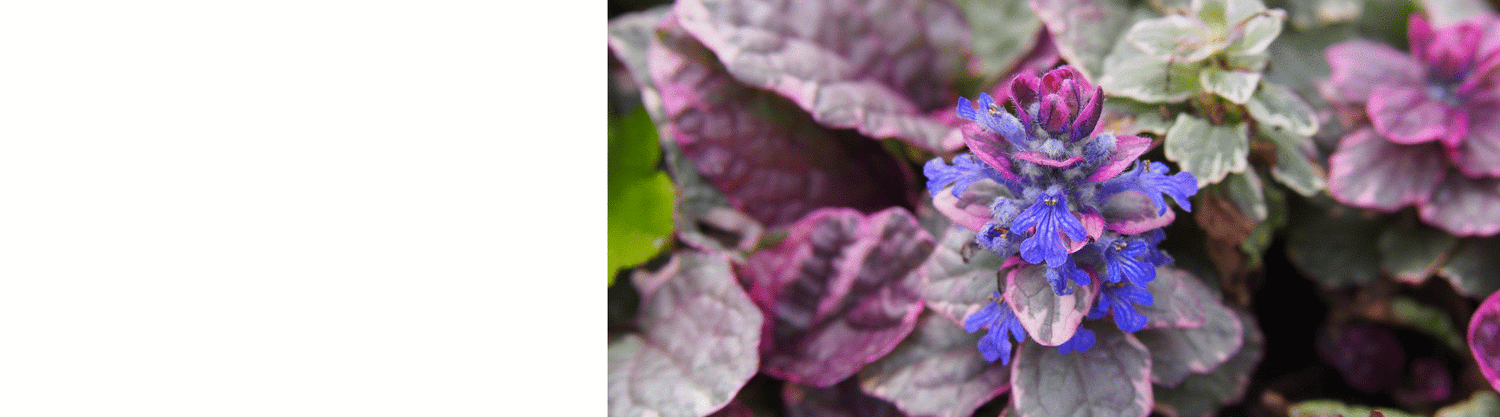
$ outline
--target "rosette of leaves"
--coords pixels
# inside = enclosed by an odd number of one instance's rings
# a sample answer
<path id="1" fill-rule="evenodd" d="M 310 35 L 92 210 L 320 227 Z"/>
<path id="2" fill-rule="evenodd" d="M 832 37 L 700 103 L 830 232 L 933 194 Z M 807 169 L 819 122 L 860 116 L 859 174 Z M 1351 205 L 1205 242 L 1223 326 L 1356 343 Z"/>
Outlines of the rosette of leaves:
<path id="1" fill-rule="evenodd" d="M 1194 204 L 1203 206 L 1194 215 L 1208 237 L 1208 249 L 1222 279 L 1239 279 L 1260 266 L 1261 256 L 1277 229 L 1285 225 L 1285 192 L 1269 184 L 1277 183 L 1298 194 L 1310 197 L 1324 189 L 1326 177 L 1311 139 L 1319 124 L 1310 107 L 1289 88 L 1263 79 L 1269 58 L 1268 48 L 1281 32 L 1286 16 L 1281 9 L 1267 9 L 1260 0 L 1193 0 L 1187 8 L 1167 9 L 1164 16 L 1140 20 L 1124 31 L 1103 63 L 1104 73 L 1099 81 L 1107 94 L 1117 98 L 1113 113 L 1132 120 L 1130 130 L 1157 134 L 1162 138 L 1165 157 L 1196 176 L 1202 191 Z"/>

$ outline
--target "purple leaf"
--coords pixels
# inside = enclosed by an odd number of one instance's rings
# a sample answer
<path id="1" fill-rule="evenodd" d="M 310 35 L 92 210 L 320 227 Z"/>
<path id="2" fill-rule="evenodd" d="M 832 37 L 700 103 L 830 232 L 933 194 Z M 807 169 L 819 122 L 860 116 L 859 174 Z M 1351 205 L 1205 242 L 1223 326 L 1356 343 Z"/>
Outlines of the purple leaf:
<path id="1" fill-rule="evenodd" d="M 988 296 L 998 290 L 997 274 L 1002 268 L 1002 260 L 995 253 L 974 247 L 976 231 L 949 228 L 930 258 L 921 266 L 921 273 L 929 280 L 923 295 L 927 306 L 957 325 L 961 325 L 969 315 L 990 303 Z"/>
<path id="2" fill-rule="evenodd" d="M 730 401 L 730 403 L 718 411 L 711 414 L 707 417 L 755 417 L 753 412 L 750 407 L 746 405 L 738 399 Z"/>
<path id="3" fill-rule="evenodd" d="M 1500 291 L 1488 296 L 1479 306 L 1470 321 L 1467 334 L 1469 346 L 1482 374 L 1494 389 L 1500 390 Z"/>
<path id="4" fill-rule="evenodd" d="M 1048 346 L 1057 346 L 1069 340 L 1092 306 L 1097 295 L 1099 279 L 1093 279 L 1093 285 L 1082 287 L 1069 283 L 1075 289 L 1072 294 L 1057 296 L 1045 277 L 1046 268 L 1039 265 L 1023 265 L 1007 273 L 1007 281 L 1003 296 L 1009 302 L 1027 333 L 1039 343 Z"/>
<path id="5" fill-rule="evenodd" d="M 736 281 L 725 256 L 683 252 L 677 254 L 657 273 L 637 273 L 632 280 L 642 295 L 638 319 L 641 332 L 629 334 L 608 345 L 609 415 L 701 416 L 724 407 L 755 373 L 759 358 L 755 349 L 761 340 L 762 315 Z"/>
<path id="6" fill-rule="evenodd" d="M 1459 169 L 1470 177 L 1500 177 L 1500 106 L 1490 105 L 1470 110 L 1470 121 L 1474 124 L 1468 131 L 1469 136 L 1460 146 L 1448 148 L 1448 156 Z"/>
<path id="7" fill-rule="evenodd" d="M 1378 136 L 1372 129 L 1364 128 L 1345 136 L 1329 160 L 1329 191 L 1334 198 L 1349 205 L 1386 211 L 1393 211 L 1407 205 L 1425 202 L 1443 179 L 1446 168 L 1438 144 L 1400 145 L 1391 143 Z"/>
<path id="8" fill-rule="evenodd" d="M 1237 315 L 1244 328 L 1244 344 L 1234 356 L 1208 374 L 1190 375 L 1178 387 L 1172 388 L 1158 386 L 1153 388 L 1157 409 L 1168 415 L 1178 417 L 1207 417 L 1215 414 L 1222 405 L 1234 403 L 1243 398 L 1250 382 L 1250 377 L 1264 355 L 1264 336 L 1255 322 L 1254 317 L 1246 313 L 1236 311 Z"/>
<path id="9" fill-rule="evenodd" d="M 1128 1 L 1120 0 L 1030 0 L 1031 6 L 1052 36 L 1060 55 L 1079 70 L 1086 79 L 1097 82 L 1104 71 L 1104 59 L 1131 23 L 1131 8 Z"/>
<path id="10" fill-rule="evenodd" d="M 949 151 L 962 147 L 962 137 L 955 128 L 927 115 L 931 112 L 951 107 L 956 94 L 953 86 L 967 71 L 970 30 L 960 10 L 950 2 L 906 0 L 873 3 L 842 0 L 807 2 L 775 2 L 763 0 L 684 0 L 675 5 L 684 27 L 718 55 L 733 76 L 744 83 L 779 93 L 811 113 L 818 122 L 835 128 L 853 128 L 872 138 L 894 137 L 932 152 Z"/>
<path id="11" fill-rule="evenodd" d="M 1145 329 L 1168 328 L 1194 328 L 1203 326 L 1207 317 L 1205 304 L 1217 304 L 1218 296 L 1199 280 L 1184 270 L 1168 266 L 1156 267 L 1156 278 L 1147 284 L 1147 289 L 1154 297 L 1154 303 L 1150 305 L 1141 305 L 1136 307 L 1138 312 L 1148 319 Z"/>
<path id="12" fill-rule="evenodd" d="M 1035 417 L 1065 416 L 1070 417 L 1145 417 L 1154 406 L 1150 381 L 1151 357 L 1145 347 L 1132 336 L 1118 331 L 1112 326 L 1090 326 L 1096 334 L 1095 345 L 1087 351 L 1059 355 L 1057 349 L 1028 342 L 1022 344 L 1011 374 L 1012 400 L 1020 415 Z"/>
<path id="13" fill-rule="evenodd" d="M 1243 328 L 1235 312 L 1224 306 L 1215 298 L 1203 302 L 1207 317 L 1202 326 L 1194 328 L 1165 328 L 1142 330 L 1134 334 L 1150 351 L 1152 359 L 1152 382 L 1169 387 L 1178 387 L 1189 374 L 1202 374 L 1207 373 L 1227 361 L 1231 355 L 1240 350 L 1243 340 Z"/>
<path id="14" fill-rule="evenodd" d="M 1330 335 L 1326 334 L 1318 340 L 1318 353 L 1339 372 L 1350 386 L 1367 394 L 1377 393 L 1397 386 L 1401 383 L 1402 364 L 1407 360 L 1405 354 L 1395 335 L 1389 329 L 1369 323 L 1357 322 L 1343 326 Z"/>
<path id="15" fill-rule="evenodd" d="M 965 417 L 972 415 L 975 409 L 1009 389 L 1009 366 L 986 360 L 976 347 L 981 334 L 971 334 L 939 314 L 928 313 L 922 315 L 914 332 L 887 356 L 865 367 L 859 374 L 860 385 L 867 393 L 890 401 L 907 414 L 924 416 Z"/>
<path id="16" fill-rule="evenodd" d="M 1175 211 L 1168 209 L 1159 215 L 1160 209 L 1151 198 L 1137 191 L 1127 190 L 1110 197 L 1101 208 L 1102 214 L 1106 222 L 1105 228 L 1121 234 L 1136 234 L 1163 227 L 1173 222 L 1175 218 Z"/>
<path id="17" fill-rule="evenodd" d="M 869 212 L 896 205 L 909 206 L 916 196 L 906 185 L 914 180 L 914 174 L 877 143 L 847 131 L 833 131 L 818 125 L 804 112 L 778 95 L 737 84 L 707 49 L 685 34 L 670 16 L 662 24 L 649 49 L 651 79 L 660 92 L 665 116 L 664 139 L 674 140 L 697 169 L 728 197 L 731 205 L 770 227 L 785 225 L 820 207 L 850 207 Z"/>
<path id="18" fill-rule="evenodd" d="M 1416 87 L 1380 85 L 1373 88 L 1366 107 L 1367 112 L 1376 130 L 1384 137 L 1395 143 L 1409 145 L 1435 140 L 1444 135 L 1448 129 L 1448 122 L 1452 117 L 1449 109 L 1445 104 L 1428 98 L 1424 89 Z"/>
<path id="19" fill-rule="evenodd" d="M 835 386 L 827 388 L 804 387 L 793 383 L 788 383 L 783 387 L 782 395 L 787 417 L 904 417 L 903 413 L 892 404 L 862 392 L 855 379 L 851 378 Z"/>
<path id="20" fill-rule="evenodd" d="M 866 217 L 851 209 L 822 209 L 794 224 L 779 247 L 752 255 L 747 269 L 753 297 L 767 315 L 761 349 L 763 370 L 770 375 L 799 384 L 827 387 L 855 374 L 861 367 L 885 355 L 912 331 L 923 305 L 921 295 L 926 282 L 917 269 L 933 250 L 933 238 L 904 209 L 892 208 Z"/>
<path id="21" fill-rule="evenodd" d="M 1330 46 L 1325 52 L 1330 69 L 1332 97 L 1326 97 L 1330 100 L 1351 103 L 1363 103 L 1373 94 L 1375 87 L 1383 85 L 1396 85 L 1418 87 L 1424 85 L 1424 71 L 1421 65 L 1406 54 L 1387 45 L 1367 40 L 1357 39 Z"/>
<path id="22" fill-rule="evenodd" d="M 1430 199 L 1419 202 L 1419 214 L 1424 221 L 1440 228 L 1456 236 L 1489 236 L 1500 232 L 1500 189 L 1500 178 L 1485 178 L 1479 179 L 1469 178 L 1450 170 L 1446 180 L 1437 186 Z"/>
<path id="23" fill-rule="evenodd" d="M 1130 135 L 1117 135 L 1116 140 L 1116 149 L 1107 159 L 1105 163 L 1098 167 L 1092 175 L 1086 179 L 1086 182 L 1098 182 L 1113 178 L 1123 172 L 1143 154 L 1150 149 L 1151 139 Z"/>

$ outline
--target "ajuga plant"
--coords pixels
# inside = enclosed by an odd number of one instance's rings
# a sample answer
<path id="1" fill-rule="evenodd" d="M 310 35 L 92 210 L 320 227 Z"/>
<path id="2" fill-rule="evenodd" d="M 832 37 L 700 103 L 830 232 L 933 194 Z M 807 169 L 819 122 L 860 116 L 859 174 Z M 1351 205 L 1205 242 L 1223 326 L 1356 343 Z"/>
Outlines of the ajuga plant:
<path id="1" fill-rule="evenodd" d="M 1211 395 L 1177 397 L 1188 378 L 1228 378 L 1258 360 L 1255 329 L 1188 273 L 1170 267 L 1171 257 L 1157 249 L 1163 238 L 1160 228 L 1176 219 L 1168 198 L 1187 210 L 1198 185 L 1192 173 L 1171 171 L 1165 164 L 1137 159 L 1150 148 L 1147 138 L 1097 131 L 1105 94 L 1066 65 L 1039 76 L 1023 73 L 1012 80 L 1009 104 L 1002 105 L 985 93 L 975 102 L 959 98 L 957 115 L 975 122 L 964 130 L 970 152 L 953 157 L 952 165 L 937 157 L 923 168 L 935 206 L 956 224 L 935 259 L 944 262 L 929 271 L 940 312 L 962 320 L 966 331 L 985 333 L 976 346 L 986 359 L 1010 365 L 1012 405 L 1021 415 L 1144 415 L 1157 407 L 1191 415 L 1212 410 L 1216 402 L 1236 395 L 1234 388 Z M 986 298 L 974 298 L 980 289 L 992 289 Z M 977 248 L 966 261 L 962 255 L 966 248 Z"/>

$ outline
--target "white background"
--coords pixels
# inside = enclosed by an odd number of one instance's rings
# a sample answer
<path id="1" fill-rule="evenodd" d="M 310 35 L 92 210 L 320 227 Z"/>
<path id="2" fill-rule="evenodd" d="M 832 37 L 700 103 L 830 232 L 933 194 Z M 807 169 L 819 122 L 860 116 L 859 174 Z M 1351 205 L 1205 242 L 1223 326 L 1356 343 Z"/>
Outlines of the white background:
<path id="1" fill-rule="evenodd" d="M 0 416 L 322 416 L 603 415 L 605 406 L 605 15 L 602 2 L 589 9 L 570 2 L 261 0 L 239 1 L 9 1 L 0 11 Z"/>

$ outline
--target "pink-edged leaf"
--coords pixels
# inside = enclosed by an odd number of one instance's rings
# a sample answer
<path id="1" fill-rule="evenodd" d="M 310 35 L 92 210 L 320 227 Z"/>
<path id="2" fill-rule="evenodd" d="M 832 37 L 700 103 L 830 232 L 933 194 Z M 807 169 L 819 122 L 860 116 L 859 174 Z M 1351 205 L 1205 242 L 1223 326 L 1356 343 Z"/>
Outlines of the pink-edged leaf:
<path id="1" fill-rule="evenodd" d="M 1207 317 L 1205 304 L 1217 304 L 1218 296 L 1209 289 L 1189 272 L 1170 266 L 1161 266 L 1156 268 L 1156 278 L 1146 285 L 1148 290 L 1153 296 L 1155 302 L 1150 305 L 1141 305 L 1136 307 L 1138 312 L 1148 319 L 1144 329 L 1169 328 L 1194 328 L 1203 326 Z"/>
<path id="2" fill-rule="evenodd" d="M 767 315 L 762 346 L 762 370 L 773 376 L 801 384 L 826 388 L 856 373 L 861 367 L 885 355 L 910 333 L 923 306 L 921 295 L 926 282 L 917 269 L 930 255 L 934 246 L 932 238 L 905 209 L 893 208 L 867 216 L 850 209 L 825 209 L 816 211 L 792 226 L 780 246 L 751 256 L 747 272 L 753 297 Z"/>
<path id="3" fill-rule="evenodd" d="M 1069 253 L 1073 253 L 1079 251 L 1083 247 L 1092 242 L 1097 241 L 1102 234 L 1105 224 L 1103 217 L 1099 213 L 1093 212 L 1086 212 L 1081 214 L 1075 213 L 1074 215 L 1084 227 L 1086 234 L 1086 238 L 1082 241 L 1073 241 L 1064 234 L 1063 239 L 1067 243 Z"/>
<path id="4" fill-rule="evenodd" d="M 1425 84 L 1424 71 L 1419 63 L 1403 52 L 1384 44 L 1368 40 L 1356 39 L 1330 46 L 1325 52 L 1330 70 L 1330 100 L 1349 103 L 1362 103 L 1368 101 L 1377 86 L 1389 85 L 1418 87 Z"/>
<path id="5" fill-rule="evenodd" d="M 958 130 L 928 116 L 928 112 L 951 106 L 957 96 L 953 87 L 967 71 L 970 30 L 959 8 L 950 2 L 906 0 L 883 2 L 861 2 L 849 0 L 806 2 L 775 2 L 764 0 L 684 0 L 674 6 L 686 29 L 713 51 L 740 82 L 780 93 L 814 116 L 818 122 L 831 127 L 856 129 L 870 138 L 893 137 L 934 152 L 958 149 L 963 141 Z"/>
<path id="6" fill-rule="evenodd" d="M 1014 154 L 1017 158 L 1041 165 L 1059 168 L 1066 168 L 1084 160 L 1081 156 L 1076 156 L 1062 160 L 1056 160 L 1049 157 L 1045 153 L 1034 151 L 1024 151 Z"/>
<path id="7" fill-rule="evenodd" d="M 610 344 L 608 350 L 608 403 L 610 415 L 702 416 L 725 406 L 756 372 L 760 358 L 755 348 L 761 341 L 762 314 L 736 282 L 728 259 L 721 255 L 680 252 L 656 273 L 638 273 L 632 280 L 642 295 L 638 319 L 641 332 L 629 334 Z"/>
<path id="8" fill-rule="evenodd" d="M 1126 0 L 1030 0 L 1031 6 L 1051 35 L 1060 55 L 1079 70 L 1086 79 L 1096 82 L 1105 71 L 1104 65 L 1105 58 L 1131 23 L 1131 3 Z"/>
<path id="9" fill-rule="evenodd" d="M 929 258 L 921 267 L 921 272 L 928 281 L 923 296 L 928 307 L 958 325 L 962 325 L 968 316 L 990 303 L 989 297 L 998 290 L 997 279 L 1003 260 L 993 253 L 975 246 L 976 231 L 949 228 Z"/>
<path id="10" fill-rule="evenodd" d="M 1374 87 L 1366 107 L 1367 113 L 1377 132 L 1394 143 L 1403 144 L 1414 144 L 1436 140 L 1445 134 L 1447 130 L 1450 110 L 1447 105 L 1429 98 L 1423 89 L 1417 87 L 1380 85 Z"/>
<path id="11" fill-rule="evenodd" d="M 1445 180 L 1433 191 L 1429 200 L 1420 201 L 1418 205 L 1420 217 L 1427 223 L 1438 227 L 1456 236 L 1489 236 L 1500 233 L 1500 178 L 1473 179 L 1451 171 Z"/>
<path id="12" fill-rule="evenodd" d="M 1390 143 L 1367 127 L 1344 136 L 1329 161 L 1329 192 L 1337 200 L 1350 205 L 1387 211 L 1393 211 L 1403 206 L 1427 201 L 1442 180 L 1447 167 L 1438 144 L 1400 145 Z"/>
<path id="13" fill-rule="evenodd" d="M 904 190 L 915 175 L 877 143 L 847 131 L 830 130 L 817 124 L 803 111 L 777 95 L 738 84 L 707 49 L 687 35 L 669 14 L 649 48 L 649 68 L 654 85 L 660 92 L 665 117 L 664 138 L 676 142 L 698 171 L 726 195 L 733 206 L 770 227 L 785 225 L 820 207 L 850 207 L 869 212 L 896 205 L 910 206 L 916 195 Z"/>
<path id="14" fill-rule="evenodd" d="M 1092 306 L 1098 291 L 1098 280 L 1094 280 L 1093 285 L 1081 287 L 1069 281 L 1068 285 L 1075 290 L 1072 294 L 1057 296 L 1045 277 L 1045 267 L 1027 264 L 1009 271 L 1003 295 L 1015 312 L 1019 320 L 1029 335 L 1039 343 L 1048 346 L 1057 346 L 1069 340 Z"/>
<path id="15" fill-rule="evenodd" d="M 1105 228 L 1121 234 L 1136 234 L 1166 226 L 1175 221 L 1175 212 L 1169 209 L 1160 215 L 1160 208 L 1146 195 L 1134 190 L 1127 190 L 1110 197 L 1101 208 L 1101 213 L 1105 221 Z"/>
<path id="16" fill-rule="evenodd" d="M 1480 305 L 1471 318 L 1467 332 L 1468 344 L 1475 359 L 1478 363 L 1482 374 L 1494 389 L 1500 390 L 1500 291 L 1488 296 Z"/>
<path id="17" fill-rule="evenodd" d="M 835 386 L 826 388 L 808 387 L 792 383 L 786 383 L 783 388 L 782 395 L 787 417 L 906 417 L 894 404 L 869 395 L 861 390 L 856 379 L 851 378 Z"/>
<path id="18" fill-rule="evenodd" d="M 996 362 L 987 361 L 976 347 L 981 334 L 971 334 L 951 321 L 935 313 L 929 312 L 922 315 L 914 332 L 887 356 L 865 367 L 857 376 L 865 393 L 890 401 L 909 415 L 952 417 L 968 417 L 980 406 L 1009 389 L 1009 366 Z"/>
<path id="19" fill-rule="evenodd" d="M 1001 185 L 991 180 L 986 179 L 972 183 L 958 198 L 952 195 L 951 186 L 946 188 L 933 197 L 934 207 L 957 225 L 972 231 L 981 230 L 986 223 L 992 220 L 992 211 L 991 206 L 997 197 L 1010 194 Z"/>
<path id="20" fill-rule="evenodd" d="M 961 128 L 965 143 L 969 148 L 972 154 L 986 164 L 1000 172 L 1006 178 L 1018 182 L 1021 178 L 1012 171 L 1010 159 L 1008 157 L 1010 145 L 996 133 L 986 129 L 978 123 L 970 123 L 965 121 Z"/>
<path id="21" fill-rule="evenodd" d="M 1339 372 L 1348 385 L 1367 394 L 1378 393 L 1395 387 L 1401 384 L 1402 367 L 1398 365 L 1406 363 L 1406 355 L 1399 341 L 1391 330 L 1379 325 L 1363 322 L 1354 322 L 1343 326 L 1323 335 L 1317 342 L 1319 355 Z"/>
<path id="22" fill-rule="evenodd" d="M 1113 178 L 1125 170 L 1143 154 L 1150 149 L 1151 139 L 1130 135 L 1116 135 L 1116 149 L 1108 158 L 1105 163 L 1098 167 L 1092 175 L 1086 179 L 1086 182 L 1098 182 Z"/>
<path id="23" fill-rule="evenodd" d="M 1062 354 L 1055 348 L 1028 342 L 1022 343 L 1011 375 L 1012 401 L 1021 416 L 1036 417 L 1146 417 L 1154 405 L 1150 380 L 1152 358 L 1146 347 L 1132 335 L 1122 333 L 1110 325 L 1089 326 L 1095 332 L 1096 342 L 1088 351 Z"/>
<path id="24" fill-rule="evenodd" d="M 1210 373 L 1190 375 L 1177 387 L 1153 387 L 1157 410 L 1174 417 L 1206 417 L 1216 415 L 1221 406 L 1234 403 L 1243 398 L 1250 382 L 1250 377 L 1264 356 L 1265 338 L 1252 315 L 1237 311 L 1237 316 L 1243 325 L 1244 344 L 1235 355 Z"/>
<path id="25" fill-rule="evenodd" d="M 1467 131 L 1468 135 L 1460 145 L 1448 148 L 1449 159 L 1463 172 L 1470 177 L 1500 177 L 1500 106 L 1491 105 L 1469 110 L 1472 128 Z"/>
<path id="26" fill-rule="evenodd" d="M 1243 326 L 1234 312 L 1214 298 L 1203 302 L 1207 317 L 1202 326 L 1194 328 L 1163 328 L 1142 330 L 1134 334 L 1150 351 L 1152 358 L 1152 382 L 1170 387 L 1177 387 L 1189 374 L 1204 374 L 1219 366 L 1240 349 L 1243 342 Z"/>

